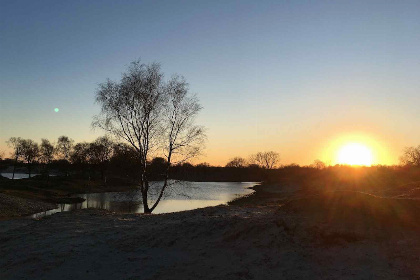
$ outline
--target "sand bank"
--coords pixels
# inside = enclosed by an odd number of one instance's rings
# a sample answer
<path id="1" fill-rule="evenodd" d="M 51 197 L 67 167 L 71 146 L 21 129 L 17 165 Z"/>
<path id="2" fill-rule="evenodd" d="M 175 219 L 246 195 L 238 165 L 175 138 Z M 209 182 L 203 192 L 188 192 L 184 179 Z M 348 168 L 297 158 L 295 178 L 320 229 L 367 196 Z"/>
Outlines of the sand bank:
<path id="1" fill-rule="evenodd" d="M 156 215 L 128 214 L 117 214 L 96 210 L 83 210 L 61 213 L 36 221 L 11 221 L 1 222 L 5 230 L 0 233 L 0 279 L 7 279 L 231 279 L 420 279 L 420 231 L 418 227 L 398 221 L 385 224 L 381 222 L 366 224 L 359 219 L 377 206 L 369 197 L 356 198 L 342 192 L 335 198 L 330 198 L 329 202 L 342 201 L 348 204 L 357 201 L 366 205 L 366 212 L 355 212 L 354 220 L 344 221 L 337 215 L 330 219 L 332 204 L 315 213 L 313 207 L 326 198 L 321 196 L 303 197 L 292 191 L 281 192 L 276 186 L 276 192 L 262 191 L 237 203 L 241 205 L 211 207 L 189 211 Z M 344 209 L 338 205 L 333 213 L 338 213 Z M 258 205 L 252 202 L 258 196 Z M 260 200 L 265 196 L 267 204 Z M 383 225 L 390 229 L 384 231 Z M 375 221 L 374 216 L 368 221 Z"/>

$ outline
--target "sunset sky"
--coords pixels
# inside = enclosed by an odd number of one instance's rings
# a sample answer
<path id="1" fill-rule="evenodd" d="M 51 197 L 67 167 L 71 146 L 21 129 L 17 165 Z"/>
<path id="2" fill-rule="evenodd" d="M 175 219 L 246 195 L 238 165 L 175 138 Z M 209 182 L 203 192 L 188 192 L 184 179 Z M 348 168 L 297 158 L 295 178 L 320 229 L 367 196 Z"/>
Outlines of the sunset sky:
<path id="1" fill-rule="evenodd" d="M 281 164 L 297 163 L 304 165 L 319 159 L 332 164 L 336 163 L 340 148 L 349 143 L 359 143 L 371 149 L 374 164 L 396 164 L 404 147 L 420 145 L 420 1 L 73 1 L 0 1 L 0 151 L 8 151 L 5 141 L 12 136 L 35 139 L 47 138 L 54 141 L 61 135 L 67 135 L 77 141 L 90 141 L 104 133 L 91 130 L 92 117 L 99 112 L 99 106 L 94 103 L 95 89 L 108 78 L 118 80 L 131 61 L 140 58 L 144 63 L 159 62 L 168 78 L 175 73 L 185 76 L 192 92 L 197 93 L 203 107 L 198 122 L 206 127 L 208 138 L 205 153 L 198 161 L 222 166 L 233 156 L 247 157 L 257 151 L 274 150 L 281 154 Z"/>

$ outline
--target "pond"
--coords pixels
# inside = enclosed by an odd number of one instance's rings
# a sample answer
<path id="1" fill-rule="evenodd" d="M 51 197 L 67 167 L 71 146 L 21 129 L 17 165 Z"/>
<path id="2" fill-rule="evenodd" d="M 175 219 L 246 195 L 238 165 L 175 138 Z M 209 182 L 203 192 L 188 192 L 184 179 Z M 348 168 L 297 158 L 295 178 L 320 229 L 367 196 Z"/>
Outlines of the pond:
<path id="1" fill-rule="evenodd" d="M 152 213 L 162 213 L 175 212 L 225 204 L 234 199 L 254 192 L 250 188 L 259 183 L 255 182 L 172 182 L 165 195 L 156 208 Z M 109 192 L 101 193 L 79 194 L 74 196 L 86 199 L 83 203 L 67 204 L 60 204 L 58 208 L 44 212 L 38 213 L 31 216 L 33 218 L 39 218 L 53 214 L 58 212 L 89 208 L 102 209 L 120 213 L 143 213 L 143 207 L 141 194 L 139 190 L 127 192 Z M 150 208 L 158 193 L 161 182 L 152 182 L 149 206 Z"/>

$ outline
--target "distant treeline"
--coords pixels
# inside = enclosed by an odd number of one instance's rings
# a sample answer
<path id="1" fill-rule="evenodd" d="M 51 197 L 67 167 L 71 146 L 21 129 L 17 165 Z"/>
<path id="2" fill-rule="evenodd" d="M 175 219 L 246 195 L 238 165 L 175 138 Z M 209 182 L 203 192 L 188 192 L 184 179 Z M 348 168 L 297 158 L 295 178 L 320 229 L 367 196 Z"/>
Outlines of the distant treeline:
<path id="1" fill-rule="evenodd" d="M 139 154 L 132 145 L 113 141 L 107 136 L 100 137 L 92 142 L 82 142 L 76 143 L 70 138 L 66 136 L 60 136 L 54 144 L 46 138 L 39 144 L 31 139 L 23 139 L 19 137 L 12 137 L 7 142 L 12 149 L 11 158 L 0 158 L 0 169 L 11 173 L 20 172 L 28 172 L 30 177 L 33 173 L 41 174 L 47 177 L 51 175 L 74 176 L 90 179 L 96 179 L 100 178 L 105 181 L 111 177 L 125 178 L 134 182 L 138 181 L 142 160 L 138 158 Z M 205 163 L 194 165 L 187 162 L 181 162 L 173 164 L 169 175 L 171 179 L 175 179 L 195 181 L 260 181 L 264 179 L 265 170 L 274 169 L 279 160 L 279 154 L 273 151 L 256 153 L 247 161 L 239 157 L 234 158 L 227 163 L 226 167 L 215 167 Z M 165 158 L 156 157 L 149 160 L 147 165 L 149 180 L 160 180 L 164 178 L 168 164 Z"/>
<path id="2" fill-rule="evenodd" d="M 363 166 L 356 166 L 342 165 L 328 166 L 320 169 L 312 166 L 302 166 L 293 165 L 284 167 L 274 170 L 270 170 L 266 178 L 266 182 L 273 182 L 280 183 L 285 186 L 297 186 L 303 189 L 316 191 L 343 190 L 366 191 L 375 191 L 384 190 L 388 188 L 400 187 L 406 184 L 412 184 L 414 181 L 420 188 L 420 166 L 408 165 L 383 166 L 379 165 L 367 167 Z"/>
<path id="3" fill-rule="evenodd" d="M 398 179 L 405 176 L 407 181 L 420 180 L 420 146 L 416 148 L 407 148 L 401 157 L 402 165 L 394 166 L 353 167 L 342 165 L 328 166 L 319 160 L 315 160 L 310 166 L 301 166 L 294 164 L 277 167 L 279 160 L 279 154 L 273 151 L 261 152 L 251 156 L 246 160 L 240 157 L 232 158 L 224 167 L 212 166 L 207 163 L 193 164 L 184 162 L 173 165 L 169 175 L 171 179 L 194 181 L 251 181 L 282 182 L 286 184 L 298 184 L 302 186 L 314 186 L 318 184 L 325 186 L 334 186 L 339 185 L 352 186 L 360 183 L 361 178 L 373 184 L 393 184 Z M 137 158 L 138 154 L 130 144 L 116 142 L 105 136 L 101 137 L 90 143 L 86 142 L 75 143 L 68 136 L 60 136 L 55 144 L 44 138 L 40 145 L 33 140 L 13 137 L 9 139 L 8 144 L 13 150 L 11 158 L 0 158 L 0 170 L 10 172 L 24 172 L 43 174 L 47 179 L 50 174 L 66 176 L 74 176 L 89 179 L 101 179 L 105 181 L 110 178 L 122 178 L 134 183 L 140 179 L 138 170 L 141 161 Z M 147 163 L 149 180 L 161 180 L 164 176 L 167 163 L 165 159 L 160 157 L 155 157 Z"/>

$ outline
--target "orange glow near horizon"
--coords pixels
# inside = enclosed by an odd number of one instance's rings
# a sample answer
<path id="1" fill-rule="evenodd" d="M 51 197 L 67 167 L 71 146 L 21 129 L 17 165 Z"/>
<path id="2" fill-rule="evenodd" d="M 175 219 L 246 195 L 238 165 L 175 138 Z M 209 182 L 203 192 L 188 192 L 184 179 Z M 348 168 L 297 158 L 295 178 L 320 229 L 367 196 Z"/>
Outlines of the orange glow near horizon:
<path id="1" fill-rule="evenodd" d="M 259 146 L 256 145 L 257 139 L 252 142 L 243 141 L 238 142 L 234 145 L 226 139 L 213 137 L 208 143 L 205 152 L 201 157 L 189 161 L 193 164 L 197 164 L 205 162 L 215 166 L 225 166 L 230 159 L 236 156 L 242 157 L 248 159 L 250 155 L 260 151 L 268 150 L 272 150 L 280 153 L 280 165 L 287 165 L 293 163 L 303 166 L 312 164 L 315 159 L 319 159 L 328 165 L 344 164 L 357 165 L 391 165 L 398 164 L 397 158 L 402 149 L 401 144 L 390 139 L 385 138 L 374 132 L 369 133 L 365 131 L 341 132 L 336 132 L 326 133 L 315 140 L 300 138 L 300 142 L 293 141 L 289 141 L 285 143 L 277 143 L 274 136 Z M 353 152 L 340 152 L 343 148 L 351 144 L 358 144 L 365 147 L 369 152 L 368 161 L 357 162 L 356 158 L 352 159 Z M 6 145 L 5 140 L 0 143 L 0 153 L 6 158 L 11 157 L 11 148 Z M 75 142 L 89 141 L 94 141 L 95 137 L 101 136 L 101 133 L 93 134 L 86 133 L 85 137 L 74 138 Z M 347 156 L 343 155 L 340 160 L 340 153 L 349 154 L 350 160 L 344 160 Z M 33 139 L 40 144 L 40 138 Z M 51 140 L 57 139 L 54 135 Z M 29 136 L 24 135 L 23 137 L 31 137 Z"/>
<path id="2" fill-rule="evenodd" d="M 393 163 L 387 148 L 385 142 L 376 140 L 371 136 L 364 134 L 347 134 L 334 138 L 336 139 L 330 141 L 329 146 L 323 150 L 323 158 L 325 162 L 329 162 L 333 165 L 337 164 L 360 165 L 370 166 L 379 164 L 382 165 L 389 165 Z"/>

